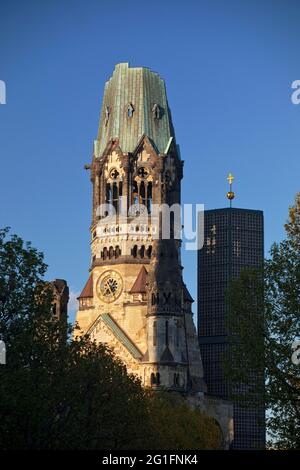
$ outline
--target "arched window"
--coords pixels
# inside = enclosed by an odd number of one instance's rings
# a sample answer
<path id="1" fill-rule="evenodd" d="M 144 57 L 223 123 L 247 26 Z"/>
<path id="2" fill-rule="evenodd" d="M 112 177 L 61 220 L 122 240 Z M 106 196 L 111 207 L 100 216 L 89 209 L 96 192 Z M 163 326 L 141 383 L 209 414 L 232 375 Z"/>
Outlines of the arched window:
<path id="1" fill-rule="evenodd" d="M 145 251 L 145 247 L 143 244 L 140 249 L 140 257 L 143 258 L 144 258 Z"/>
<path id="2" fill-rule="evenodd" d="M 108 251 L 106 247 L 104 247 L 103 252 L 103 259 L 106 260 L 108 256 Z"/>
<path id="3" fill-rule="evenodd" d="M 114 251 L 112 246 L 110 246 L 109 249 L 109 259 L 112 259 L 114 254 Z"/>
<path id="4" fill-rule="evenodd" d="M 140 184 L 140 200 L 141 202 L 145 207 L 146 203 L 145 186 L 145 184 L 143 180 Z"/>
<path id="5" fill-rule="evenodd" d="M 109 183 L 107 183 L 106 186 L 106 203 L 108 203 L 108 204 L 112 202 L 112 200 L 111 187 Z"/>
<path id="6" fill-rule="evenodd" d="M 134 109 L 133 105 L 131 104 L 133 103 L 129 103 L 127 107 L 127 116 L 131 118 L 133 117 Z"/>
<path id="7" fill-rule="evenodd" d="M 147 186 L 147 207 L 148 213 L 151 213 L 152 209 L 152 182 L 149 182 Z"/>
<path id="8" fill-rule="evenodd" d="M 159 304 L 159 293 L 152 293 L 152 305 L 154 305 Z"/>
<path id="9" fill-rule="evenodd" d="M 172 212 L 174 211 L 170 212 L 170 239 L 174 239 L 174 212 Z"/>
<path id="10" fill-rule="evenodd" d="M 118 194 L 118 187 L 116 182 L 113 183 L 112 195 L 113 199 L 112 202 L 114 207 L 116 211 L 117 213 L 118 211 L 118 199 L 119 201 Z"/>
<path id="11" fill-rule="evenodd" d="M 139 199 L 138 188 L 137 181 L 133 181 L 132 190 L 132 202 L 133 204 L 137 204 L 139 203 Z"/>
<path id="12" fill-rule="evenodd" d="M 115 258 L 117 258 L 121 255 L 121 251 L 118 245 L 117 245 L 115 249 Z"/>
<path id="13" fill-rule="evenodd" d="M 180 387 L 180 374 L 178 373 L 174 373 L 174 378 L 173 380 L 174 386 L 179 387 Z"/>
<path id="14" fill-rule="evenodd" d="M 152 246 L 150 245 L 147 249 L 147 256 L 150 260 L 151 257 L 152 251 Z"/>
<path id="15" fill-rule="evenodd" d="M 137 247 L 138 249 L 137 245 L 134 245 L 133 249 L 132 250 L 132 254 L 135 259 L 137 256 Z"/>
<path id="16" fill-rule="evenodd" d="M 156 378 L 154 373 L 151 373 L 150 379 L 151 385 L 152 386 L 156 384 Z"/>
<path id="17" fill-rule="evenodd" d="M 155 103 L 152 108 L 151 110 L 152 112 L 153 118 L 157 120 L 160 119 L 160 106 L 156 103 Z"/>

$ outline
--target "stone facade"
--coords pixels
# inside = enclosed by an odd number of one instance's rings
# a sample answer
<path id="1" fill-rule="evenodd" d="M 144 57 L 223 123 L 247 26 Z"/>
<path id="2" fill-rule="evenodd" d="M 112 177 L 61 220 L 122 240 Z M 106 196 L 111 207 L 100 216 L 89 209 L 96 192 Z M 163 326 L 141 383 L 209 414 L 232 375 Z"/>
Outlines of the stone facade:
<path id="1" fill-rule="evenodd" d="M 154 209 L 156 205 L 169 207 L 180 202 L 180 187 L 183 174 L 183 164 L 175 138 L 163 80 L 156 73 L 144 68 L 129 68 L 128 64 L 118 64 L 111 79 L 107 83 L 105 87 L 98 137 L 94 144 L 94 152 L 91 164 L 86 166 L 90 170 L 93 187 L 93 203 L 91 233 L 91 261 L 90 276 L 79 298 L 79 308 L 76 319 L 83 333 L 88 332 L 93 340 L 108 344 L 124 362 L 128 371 L 137 375 L 144 386 L 175 391 L 193 399 L 193 405 L 204 408 L 206 385 L 203 379 L 203 368 L 196 330 L 194 325 L 191 306 L 193 301 L 183 281 L 180 251 L 181 241 L 174 236 L 176 226 L 171 216 L 169 238 L 162 237 L 162 218 Z M 227 425 L 222 424 L 223 433 L 228 436 L 230 419 L 225 420 Z M 227 402 L 226 417 L 230 415 L 230 406 Z"/>

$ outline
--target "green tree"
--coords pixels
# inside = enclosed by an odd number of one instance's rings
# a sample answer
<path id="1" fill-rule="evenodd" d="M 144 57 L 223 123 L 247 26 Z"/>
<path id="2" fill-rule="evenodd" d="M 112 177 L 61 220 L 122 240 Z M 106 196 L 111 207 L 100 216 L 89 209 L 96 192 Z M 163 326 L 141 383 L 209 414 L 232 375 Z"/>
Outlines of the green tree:
<path id="1" fill-rule="evenodd" d="M 218 425 L 212 418 L 207 416 L 200 411 L 192 409 L 184 400 L 181 396 L 176 395 L 174 396 L 168 392 L 165 392 L 153 397 L 150 403 L 151 417 L 151 426 L 154 431 L 153 433 L 154 439 L 150 440 L 148 444 L 148 449 L 181 450 L 215 450 L 222 449 L 223 444 L 222 437 L 222 433 Z"/>
<path id="2" fill-rule="evenodd" d="M 76 340 L 72 338 L 74 328 L 54 318 L 51 309 L 52 291 L 43 279 L 47 267 L 43 260 L 43 255 L 14 235 L 9 237 L 7 229 L 0 231 L 0 328 L 1 338 L 5 341 L 7 352 L 7 364 L 0 367 L 0 448 L 78 448 L 91 449 L 140 447 L 141 436 L 147 435 L 147 396 L 137 379 L 127 374 L 124 366 L 104 345 L 95 345 L 86 335 Z"/>
<path id="3" fill-rule="evenodd" d="M 264 363 L 266 385 L 265 394 L 265 400 L 267 411 L 267 425 L 270 438 L 270 446 L 278 448 L 300 449 L 300 366 L 292 362 L 292 343 L 300 334 L 300 192 L 295 198 L 295 203 L 289 210 L 289 220 L 285 226 L 286 238 L 279 243 L 274 243 L 271 248 L 269 259 L 265 260 L 264 271 L 244 270 L 239 278 L 232 280 L 227 296 L 228 304 L 227 324 L 231 339 L 227 357 L 225 361 L 225 370 L 232 390 L 237 391 L 239 382 L 245 383 L 248 388 L 249 395 L 253 394 L 259 397 L 257 386 L 258 382 L 252 379 L 256 371 Z M 253 372 L 249 380 L 249 371 Z"/>
<path id="4" fill-rule="evenodd" d="M 7 365 L 0 365 L 0 449 L 149 449 L 217 448 L 220 444 L 218 427 L 212 420 L 180 403 L 178 407 L 142 388 L 138 379 L 128 374 L 122 362 L 105 346 L 91 341 L 87 335 L 74 339 L 74 328 L 63 321 L 58 321 L 52 314 L 52 290 L 49 284 L 43 280 L 47 267 L 43 259 L 43 255 L 16 235 L 9 236 L 8 229 L 0 230 L 0 338 L 5 341 L 7 350 Z"/>

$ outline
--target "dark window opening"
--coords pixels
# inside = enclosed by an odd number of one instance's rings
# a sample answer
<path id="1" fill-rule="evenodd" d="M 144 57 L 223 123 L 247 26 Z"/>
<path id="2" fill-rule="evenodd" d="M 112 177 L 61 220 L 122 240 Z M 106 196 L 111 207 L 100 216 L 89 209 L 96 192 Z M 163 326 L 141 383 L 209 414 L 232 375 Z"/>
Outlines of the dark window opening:
<path id="1" fill-rule="evenodd" d="M 147 188 L 147 207 L 148 213 L 151 213 L 152 209 L 152 184 L 153 183 L 149 182 Z"/>
<path id="2" fill-rule="evenodd" d="M 132 190 L 132 202 L 133 204 L 137 204 L 139 203 L 138 192 L 138 186 L 136 181 L 133 181 Z"/>
<path id="3" fill-rule="evenodd" d="M 146 205 L 146 197 L 145 192 L 146 194 L 145 188 L 145 184 L 143 180 L 140 185 L 140 199 L 142 204 L 145 205 Z"/>
<path id="4" fill-rule="evenodd" d="M 174 239 L 174 213 L 173 210 L 170 214 L 170 239 Z"/>
<path id="5" fill-rule="evenodd" d="M 116 181 L 114 184 L 113 182 L 112 198 L 113 196 L 113 205 L 117 213 L 118 209 L 118 189 Z"/>
<path id="6" fill-rule="evenodd" d="M 174 386 L 179 387 L 180 385 L 180 375 L 176 373 L 174 373 L 174 378 L 173 380 Z"/>
<path id="7" fill-rule="evenodd" d="M 132 250 L 132 254 L 135 259 L 137 256 L 137 245 L 134 245 L 133 249 Z"/>
<path id="8" fill-rule="evenodd" d="M 110 184 L 107 184 L 106 187 L 106 203 L 108 203 L 108 204 L 112 202 L 112 197 L 111 188 Z"/>
<path id="9" fill-rule="evenodd" d="M 159 293 L 152 293 L 152 305 L 160 304 L 159 303 Z"/>

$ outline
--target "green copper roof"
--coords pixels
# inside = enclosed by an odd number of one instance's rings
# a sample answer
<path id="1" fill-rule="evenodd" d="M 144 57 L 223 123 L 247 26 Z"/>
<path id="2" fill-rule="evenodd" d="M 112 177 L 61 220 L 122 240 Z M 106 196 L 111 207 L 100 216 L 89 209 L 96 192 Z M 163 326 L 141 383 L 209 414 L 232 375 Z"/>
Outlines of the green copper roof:
<path id="1" fill-rule="evenodd" d="M 142 136 L 145 134 L 149 137 L 159 153 L 164 153 L 167 147 L 171 137 L 174 137 L 174 133 L 166 94 L 165 84 L 158 74 L 147 68 L 141 67 L 129 67 L 129 63 L 121 63 L 116 65 L 115 69 L 112 76 L 105 86 L 98 135 L 95 147 L 96 151 L 96 157 L 100 157 L 110 139 L 118 138 L 120 147 L 124 153 L 133 152 Z M 128 107 L 133 106 L 132 116 L 128 116 Z M 154 108 L 157 104 L 159 116 L 155 115 Z"/>
<path id="2" fill-rule="evenodd" d="M 132 355 L 135 359 L 141 359 L 142 355 L 140 351 L 136 347 L 128 337 L 123 331 L 115 322 L 109 314 L 102 314 L 101 318 L 104 322 L 111 330 L 119 341 L 123 344 Z"/>

